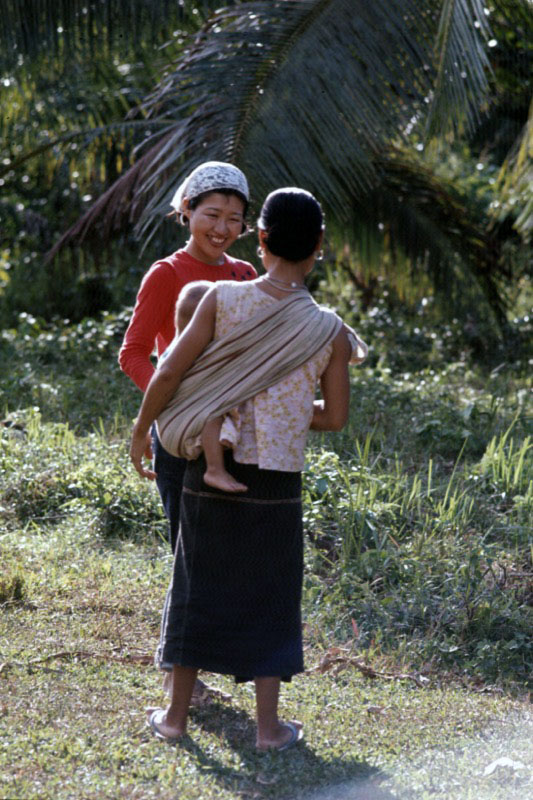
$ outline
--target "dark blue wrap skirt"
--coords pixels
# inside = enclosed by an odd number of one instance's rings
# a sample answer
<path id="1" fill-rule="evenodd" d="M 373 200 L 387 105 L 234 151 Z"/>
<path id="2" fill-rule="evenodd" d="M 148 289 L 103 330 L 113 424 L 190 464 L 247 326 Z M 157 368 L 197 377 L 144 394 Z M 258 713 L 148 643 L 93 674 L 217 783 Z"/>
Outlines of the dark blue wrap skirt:
<path id="1" fill-rule="evenodd" d="M 256 466 L 236 463 L 229 449 L 225 454 L 227 469 L 236 479 L 250 487 L 245 494 L 223 493 L 204 484 L 205 461 L 203 457 L 187 463 L 183 486 L 179 527 L 172 578 L 163 614 L 161 639 L 155 661 L 164 668 L 176 664 L 234 676 L 238 682 L 264 676 L 278 676 L 285 680 L 303 670 L 303 657 L 300 610 L 303 568 L 303 547 L 300 473 L 263 470 Z"/>

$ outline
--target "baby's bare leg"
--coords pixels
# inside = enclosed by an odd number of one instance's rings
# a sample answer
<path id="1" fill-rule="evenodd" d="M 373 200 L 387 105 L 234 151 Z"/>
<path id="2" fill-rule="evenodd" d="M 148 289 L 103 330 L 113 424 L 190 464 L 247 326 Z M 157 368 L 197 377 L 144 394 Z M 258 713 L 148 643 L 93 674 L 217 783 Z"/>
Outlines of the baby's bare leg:
<path id="1" fill-rule="evenodd" d="M 228 492 L 237 492 L 248 491 L 245 485 L 238 482 L 227 472 L 224 465 L 223 448 L 219 440 L 223 418 L 219 417 L 208 421 L 205 425 L 201 436 L 204 453 L 206 459 L 207 467 L 204 477 L 204 482 L 213 487 Z"/>

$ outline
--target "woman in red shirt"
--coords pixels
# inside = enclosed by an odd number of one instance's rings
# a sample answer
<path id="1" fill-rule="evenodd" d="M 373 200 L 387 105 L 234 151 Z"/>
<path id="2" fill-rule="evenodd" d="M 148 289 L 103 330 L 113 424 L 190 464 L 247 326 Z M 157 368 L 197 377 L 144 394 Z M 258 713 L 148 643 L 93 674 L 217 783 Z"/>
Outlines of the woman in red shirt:
<path id="1" fill-rule="evenodd" d="M 252 264 L 229 257 L 226 251 L 247 228 L 245 218 L 249 201 L 249 190 L 245 174 L 231 163 L 205 162 L 194 169 L 178 188 L 171 202 L 180 223 L 189 227 L 190 237 L 185 247 L 154 263 L 143 278 L 137 297 L 132 317 L 119 354 L 119 366 L 131 378 L 141 391 L 145 391 L 155 370 L 150 357 L 156 347 L 158 358 L 171 343 L 176 335 L 175 320 L 175 307 L 182 288 L 191 281 L 250 280 L 258 276 Z M 146 442 L 145 457 L 152 458 L 157 484 L 169 526 L 169 540 L 174 554 L 178 534 L 182 486 L 187 460 L 170 455 L 161 445 L 154 426 Z M 193 696 L 200 702 L 206 693 L 218 693 L 197 679 Z M 164 686 L 170 690 L 168 666 L 161 662 L 161 668 L 168 671 Z"/>
<path id="2" fill-rule="evenodd" d="M 191 281 L 250 280 L 258 276 L 251 263 L 231 258 L 225 252 L 246 229 L 245 217 L 249 200 L 249 190 L 245 175 L 236 166 L 223 162 L 205 162 L 197 167 L 182 183 L 176 192 L 171 203 L 181 223 L 189 227 L 190 237 L 185 247 L 154 263 L 143 278 L 134 309 L 119 355 L 120 367 L 144 393 L 154 372 L 151 356 L 156 346 L 159 357 L 170 344 L 176 333 L 174 318 L 176 302 L 183 287 Z M 153 457 L 156 480 L 169 524 L 170 545 L 174 553 L 178 531 L 181 490 L 186 461 L 168 454 L 161 445 L 154 430 L 146 447 L 147 457 Z"/>

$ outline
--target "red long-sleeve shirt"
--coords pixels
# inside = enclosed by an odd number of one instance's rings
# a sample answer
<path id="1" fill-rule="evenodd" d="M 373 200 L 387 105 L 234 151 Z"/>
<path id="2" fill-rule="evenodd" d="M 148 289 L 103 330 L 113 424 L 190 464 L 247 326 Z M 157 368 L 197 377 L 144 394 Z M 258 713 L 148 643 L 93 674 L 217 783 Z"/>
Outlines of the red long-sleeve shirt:
<path id="1" fill-rule="evenodd" d="M 192 257 L 184 250 L 179 250 L 169 256 L 154 263 L 144 277 L 138 293 L 134 310 L 119 353 L 119 363 L 121 368 L 144 393 L 154 371 L 150 358 L 156 345 L 158 356 L 169 346 L 175 335 L 175 305 L 182 288 L 188 283 L 198 280 L 205 280 L 215 282 L 219 280 L 250 280 L 258 276 L 252 265 L 247 262 L 234 259 L 226 255 L 223 265 L 209 265 Z"/>

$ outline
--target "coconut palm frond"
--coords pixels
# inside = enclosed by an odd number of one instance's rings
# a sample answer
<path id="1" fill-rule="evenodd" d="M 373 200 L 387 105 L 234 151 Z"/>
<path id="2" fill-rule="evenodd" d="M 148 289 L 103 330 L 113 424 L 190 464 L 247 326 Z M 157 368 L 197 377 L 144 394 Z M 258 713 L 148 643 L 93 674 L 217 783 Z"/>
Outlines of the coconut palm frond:
<path id="1" fill-rule="evenodd" d="M 487 95 L 490 64 L 484 44 L 490 37 L 490 30 L 485 6 L 482 0 L 444 0 L 441 10 L 438 30 L 435 42 L 435 60 L 437 70 L 426 128 L 428 135 L 433 136 L 449 126 L 457 130 L 465 119 L 469 129 L 473 130 L 474 125 L 479 119 L 479 110 Z"/>
<path id="2" fill-rule="evenodd" d="M 430 96 L 436 74 L 431 65 L 436 32 L 434 16 L 410 0 L 376 0 L 371 5 L 363 0 L 275 0 L 246 3 L 213 16 L 188 51 L 143 106 L 149 115 L 180 121 L 182 138 L 175 140 L 140 190 L 154 192 L 138 231 L 145 237 L 168 203 L 176 173 L 184 172 L 205 158 L 223 158 L 237 162 L 250 176 L 256 197 L 261 197 L 274 186 L 293 183 L 309 187 L 341 220 L 355 199 L 379 181 L 374 156 L 402 133 L 411 118 L 421 116 L 424 97 Z M 470 37 L 476 40 L 465 79 L 456 71 L 448 75 L 448 81 L 468 90 L 468 100 L 479 99 L 478 75 L 484 64 L 479 35 L 471 20 Z M 468 24 L 471 0 L 455 0 L 463 15 L 453 14 L 452 29 Z M 465 100 L 458 91 L 458 114 L 463 112 Z"/>
<path id="3" fill-rule="evenodd" d="M 190 42 L 184 52 L 142 106 L 143 115 L 165 126 L 165 135 L 143 145 L 141 165 L 133 167 L 61 241 L 83 234 L 105 213 L 104 231 L 124 220 L 137 222 L 137 232 L 148 241 L 162 220 L 176 185 L 198 162 L 209 159 L 231 160 L 243 168 L 249 177 L 257 206 L 266 193 L 276 186 L 294 184 L 308 188 L 316 194 L 340 230 L 351 222 L 354 208 L 361 208 L 388 179 L 382 155 L 402 134 L 411 119 L 420 118 L 440 72 L 434 68 L 434 43 L 437 39 L 438 16 L 433 3 L 422 7 L 414 0 L 290 0 L 253 0 L 216 12 Z M 462 59 L 471 59 L 465 79 L 455 69 L 446 78 L 468 88 L 465 99 L 456 91 L 458 113 L 464 112 L 464 103 L 480 97 L 479 70 L 484 66 L 479 34 L 469 13 L 475 0 L 455 0 L 446 38 L 440 37 L 450 53 L 459 45 L 455 30 L 472 23 L 470 35 L 477 45 Z"/>
<path id="4" fill-rule="evenodd" d="M 260 197 L 274 186 L 295 182 L 309 187 L 341 215 L 353 197 L 376 181 L 372 154 L 397 134 L 430 84 L 424 68 L 424 49 L 405 21 L 414 17 L 417 6 L 409 0 L 379 0 L 371 5 L 359 0 L 275 0 L 271 2 L 251 2 L 215 16 L 197 38 L 189 53 L 146 102 L 146 112 L 170 120 L 189 116 L 182 129 L 183 139 L 174 143 L 165 160 L 156 166 L 146 190 L 160 182 L 139 229 L 145 236 L 154 216 L 162 214 L 171 190 L 162 177 L 176 171 L 176 165 L 185 171 L 204 158 L 223 158 L 239 163 L 252 177 L 255 197 Z M 420 38 L 428 33 L 427 21 L 420 15 Z M 189 110 L 182 108 L 185 92 L 191 97 Z"/>
<path id="5" fill-rule="evenodd" d="M 500 258 L 498 241 L 485 231 L 484 220 L 473 219 L 468 203 L 450 182 L 437 177 L 430 169 L 402 150 L 390 149 L 377 158 L 383 181 L 354 208 L 348 226 L 339 226 L 335 219 L 328 220 L 328 238 L 339 250 L 347 242 L 362 272 L 368 277 L 386 273 L 390 283 L 400 291 L 407 286 L 413 294 L 412 286 L 420 283 L 423 292 L 429 286 L 452 306 L 467 285 L 491 308 L 500 324 L 504 317 L 505 298 L 502 286 L 507 276 L 505 265 Z"/>
<path id="6" fill-rule="evenodd" d="M 501 168 L 499 180 L 502 200 L 492 206 L 493 220 L 502 222 L 508 216 L 514 217 L 514 226 L 525 242 L 531 241 L 533 234 L 533 101 L 532 101 L 528 120 L 521 136 Z"/>
<path id="7" fill-rule="evenodd" d="M 399 135 L 413 116 L 420 116 L 424 98 L 432 92 L 432 51 L 436 30 L 431 4 L 424 8 L 414 0 L 326 0 L 266 0 L 240 3 L 214 14 L 144 105 L 143 112 L 174 127 L 174 133 L 135 189 L 146 196 L 138 206 L 146 209 L 137 229 L 141 237 L 151 235 L 162 218 L 177 180 L 199 161 L 214 157 L 235 161 L 248 172 L 257 198 L 276 185 L 292 183 L 309 186 L 341 219 L 353 200 L 378 182 L 373 156 Z M 472 0 L 456 0 L 456 6 L 467 8 Z M 473 49 L 474 75 L 480 47 Z"/>
<path id="8" fill-rule="evenodd" d="M 152 236 L 168 208 L 169 197 L 180 178 L 200 161 L 214 157 L 235 161 L 248 171 L 258 198 L 275 185 L 299 182 L 328 198 L 340 214 L 352 196 L 375 181 L 372 156 L 376 149 L 396 133 L 422 92 L 429 90 L 429 78 L 423 69 L 424 50 L 406 24 L 406 10 L 412 20 L 416 15 L 415 0 L 378 0 L 370 6 L 362 0 L 274 0 L 270 2 L 247 2 L 215 14 L 190 44 L 184 55 L 142 106 L 151 119 L 167 121 L 174 131 L 135 190 L 146 196 L 141 205 L 146 209 L 137 230 L 142 237 Z M 425 19 L 419 26 L 427 36 L 428 28 Z"/>
<path id="9" fill-rule="evenodd" d="M 400 249 L 412 264 L 417 264 L 427 273 L 436 292 L 443 296 L 460 293 L 468 281 L 476 285 L 501 322 L 504 318 L 504 296 L 502 292 L 502 282 L 507 276 L 505 264 L 500 260 L 499 246 L 485 230 L 484 220 L 473 219 L 466 199 L 459 194 L 451 182 L 438 178 L 428 169 L 400 155 L 388 158 L 384 166 L 386 190 L 381 193 L 383 210 L 388 210 L 387 226 L 391 236 L 391 247 Z"/>
<path id="10" fill-rule="evenodd" d="M 216 3 L 209 0 L 201 0 L 194 3 L 180 3 L 175 0 L 127 0 L 106 0 L 102 2 L 98 0 L 3 0 L 0 18 L 0 73 L 11 71 L 19 65 L 21 59 L 27 63 L 43 54 L 56 58 L 69 57 L 74 52 L 91 56 L 109 54 L 118 49 L 138 51 L 147 44 L 159 44 L 172 37 L 174 28 L 181 27 L 187 32 L 196 29 L 216 7 Z"/>

